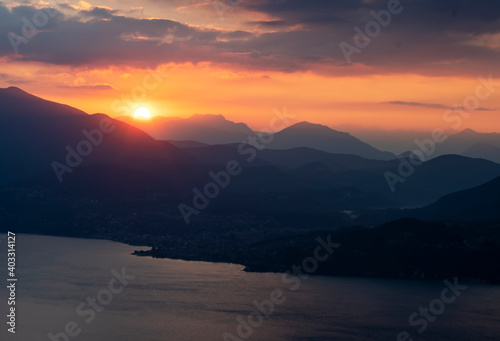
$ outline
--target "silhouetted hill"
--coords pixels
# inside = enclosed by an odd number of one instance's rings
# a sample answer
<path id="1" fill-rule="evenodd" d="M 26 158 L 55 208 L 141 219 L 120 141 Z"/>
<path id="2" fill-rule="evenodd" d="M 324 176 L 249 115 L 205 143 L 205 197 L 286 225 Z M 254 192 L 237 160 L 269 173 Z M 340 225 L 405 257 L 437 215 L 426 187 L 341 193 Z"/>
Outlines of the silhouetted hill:
<path id="1" fill-rule="evenodd" d="M 447 155 L 430 160 L 415 168 L 413 173 L 402 182 L 396 184 L 394 194 L 391 190 L 384 176 L 385 172 L 389 171 L 397 175 L 401 160 L 395 160 L 387 161 L 379 167 L 360 169 L 339 170 L 338 165 L 330 165 L 326 163 L 317 161 L 310 164 L 299 167 L 293 171 L 296 175 L 323 182 L 325 185 L 341 187 L 346 186 L 352 186 L 368 193 L 377 193 L 387 198 L 398 202 L 403 206 L 423 206 L 431 203 L 443 196 L 457 191 L 476 186 L 491 180 L 500 175 L 500 165 L 486 160 L 468 158 L 456 155 Z"/>
<path id="2" fill-rule="evenodd" d="M 69 106 L 45 100 L 30 94 L 16 87 L 8 87 L 10 88 L 0 89 L 0 101 L 1 105 L 0 110 L 0 119 L 3 124 L 1 125 L 9 124 L 13 120 L 18 120 L 23 118 L 30 119 L 34 119 L 38 118 L 42 119 L 59 118 L 62 116 L 86 116 L 87 114 L 82 111 Z"/>
<path id="3" fill-rule="evenodd" d="M 398 169 L 401 163 L 400 159 L 386 161 L 366 159 L 356 155 L 340 154 L 333 154 L 308 148 L 297 148 L 285 150 L 277 150 L 265 149 L 258 152 L 255 159 L 249 164 L 245 162 L 245 156 L 240 155 L 237 150 L 238 144 L 218 145 L 185 149 L 185 151 L 202 163 L 222 167 L 230 160 L 237 160 L 245 167 L 276 166 L 285 174 L 292 174 L 291 181 L 304 184 L 302 188 L 329 188 L 354 187 L 366 193 L 377 193 L 395 202 L 399 202 L 401 206 L 423 206 L 431 203 L 443 196 L 454 192 L 479 185 L 500 175 L 500 165 L 486 160 L 469 158 L 457 155 L 447 155 L 432 159 L 415 168 L 412 175 L 404 179 L 403 183 L 396 183 L 396 190 L 393 194 L 383 174 L 388 171 L 399 174 Z M 310 179 L 309 183 L 297 179 Z"/>
<path id="4" fill-rule="evenodd" d="M 209 145 L 201 147 L 184 148 L 184 151 L 199 161 L 209 165 L 219 166 L 221 167 L 226 165 L 229 160 L 237 160 L 244 167 L 249 166 L 254 167 L 263 165 L 268 166 L 272 164 L 261 159 L 259 153 L 250 163 L 244 160 L 248 157 L 238 152 L 238 144 L 224 144 L 220 145 Z"/>
<path id="5" fill-rule="evenodd" d="M 3 147 L 0 151 L 0 183 L 34 175 L 52 172 L 54 181 L 58 181 L 53 168 L 56 161 L 60 167 L 68 167 L 73 170 L 81 166 L 98 165 L 119 165 L 134 169 L 161 169 L 180 168 L 196 162 L 180 149 L 168 143 L 155 140 L 144 132 L 123 122 L 112 119 L 102 114 L 89 115 L 79 110 L 33 96 L 16 88 L 0 89 L 0 143 Z M 70 177 L 71 173 L 65 172 L 61 177 Z"/>
<path id="6" fill-rule="evenodd" d="M 361 156 L 369 159 L 388 160 L 396 158 L 394 154 L 387 152 L 383 152 L 363 142 L 347 133 L 336 131 L 323 125 L 306 122 L 300 122 L 274 134 L 274 140 L 267 147 L 270 149 L 288 149 L 300 147 L 307 147 L 336 154 L 352 154 Z"/>
<path id="7" fill-rule="evenodd" d="M 280 150 L 264 149 L 257 152 L 255 158 L 250 162 L 251 166 L 262 165 L 273 165 L 289 169 L 298 168 L 314 162 L 318 162 L 326 165 L 339 171 L 344 170 L 359 170 L 382 169 L 389 164 L 388 161 L 368 159 L 355 155 L 343 154 L 334 154 L 306 147 L 295 148 Z M 185 151 L 200 161 L 209 164 L 223 164 L 232 159 L 246 159 L 249 155 L 242 155 L 238 150 L 239 144 L 224 144 L 222 145 L 206 145 L 202 146 L 186 147 Z"/>
<path id="8" fill-rule="evenodd" d="M 210 145 L 201 142 L 189 140 L 182 141 L 170 140 L 169 140 L 165 142 L 167 142 L 171 144 L 180 148 L 190 148 L 205 147 Z"/>
<path id="9" fill-rule="evenodd" d="M 421 217 L 426 219 L 430 219 L 444 221 L 491 221 L 500 222 L 500 177 L 499 177 L 482 185 L 447 195 L 443 197 L 436 202 L 415 212 L 415 216 Z"/>
<path id="10" fill-rule="evenodd" d="M 320 273 L 350 276 L 375 276 L 440 280 L 458 277 L 464 279 L 480 279 L 495 282 L 500 281 L 498 262 L 494 262 L 500 255 L 500 231 L 498 225 L 483 225 L 479 224 L 457 225 L 420 221 L 412 219 L 401 219 L 383 225 L 377 228 L 354 231 L 349 231 L 331 239 L 341 245 L 320 269 Z"/>
<path id="11" fill-rule="evenodd" d="M 344 170 L 359 170 L 380 169 L 386 167 L 388 163 L 387 161 L 370 159 L 363 158 L 357 155 L 345 154 L 335 154 L 304 147 L 297 148 L 282 150 L 265 149 L 259 153 L 259 158 L 276 165 L 285 166 L 291 168 L 297 168 L 315 162 L 320 163 L 327 166 L 331 169 Z"/>

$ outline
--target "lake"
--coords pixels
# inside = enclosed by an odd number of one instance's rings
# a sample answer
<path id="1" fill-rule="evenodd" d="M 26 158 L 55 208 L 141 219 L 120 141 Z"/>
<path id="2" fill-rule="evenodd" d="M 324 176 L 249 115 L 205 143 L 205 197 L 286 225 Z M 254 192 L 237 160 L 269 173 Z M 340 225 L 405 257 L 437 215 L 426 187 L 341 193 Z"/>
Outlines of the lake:
<path id="1" fill-rule="evenodd" d="M 500 286 L 463 282 L 467 287 L 453 302 L 440 306 L 439 301 L 442 292 L 447 286 L 441 281 L 417 281 L 353 278 L 313 277 L 301 280 L 299 289 L 291 290 L 292 285 L 283 282 L 281 274 L 263 273 L 245 273 L 240 265 L 136 257 L 129 253 L 140 248 L 108 241 L 25 235 L 17 235 L 17 316 L 16 335 L 7 332 L 6 316 L 3 323 L 2 340 L 42 341 L 52 340 L 47 334 L 52 333 L 54 340 L 107 341 L 186 341 L 239 340 L 280 341 L 367 340 L 397 340 L 400 333 L 406 331 L 416 340 L 500 340 Z M 408 318 L 422 307 L 431 305 L 431 311 L 441 310 L 427 324 L 425 331 L 417 332 L 423 324 L 411 326 Z M 0 274 L 2 282 L 7 283 L 7 263 L 6 240 L 1 241 Z M 275 301 L 272 312 L 261 307 L 269 316 L 264 317 L 253 302 L 271 301 L 271 295 Z M 7 291 L 4 286 L 0 304 L 4 316 L 8 314 Z"/>

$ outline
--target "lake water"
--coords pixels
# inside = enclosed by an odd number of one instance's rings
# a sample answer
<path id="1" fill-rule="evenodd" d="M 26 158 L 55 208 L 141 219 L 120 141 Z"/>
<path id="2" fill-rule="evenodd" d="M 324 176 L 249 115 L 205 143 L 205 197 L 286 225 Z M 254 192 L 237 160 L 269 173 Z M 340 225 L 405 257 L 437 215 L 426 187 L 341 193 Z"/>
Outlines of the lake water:
<path id="1" fill-rule="evenodd" d="M 500 340 L 500 286 L 466 283 L 468 287 L 454 302 L 446 305 L 444 310 L 421 335 L 408 321 L 410 315 L 439 297 L 446 286 L 441 282 L 426 282 L 374 279 L 314 277 L 302 281 L 299 289 L 293 292 L 290 285 L 283 282 L 280 274 L 245 273 L 240 265 L 143 258 L 130 255 L 137 247 L 106 241 L 26 235 L 17 235 L 17 242 L 17 323 L 15 336 L 6 331 L 7 293 L 4 286 L 0 303 L 3 318 L 1 340 L 47 341 L 49 333 L 57 334 L 64 331 L 66 324 L 74 322 L 81 331 L 79 335 L 66 340 L 95 341 L 199 341 L 224 340 L 223 334 L 228 333 L 237 337 L 238 317 L 247 320 L 249 313 L 258 309 L 252 303 L 268 300 L 275 289 L 282 289 L 286 302 L 275 306 L 274 313 L 252 329 L 252 334 L 240 340 L 279 341 L 362 340 L 396 340 L 400 331 L 408 331 L 415 340 Z M 114 276 L 111 272 L 114 268 L 120 272 L 126 268 L 126 274 L 135 276 L 123 290 L 111 297 L 112 301 L 101 311 L 94 310 L 94 319 L 87 323 L 91 313 L 81 316 L 75 310 L 89 297 L 95 297 L 101 292 L 101 299 L 109 301 L 109 296 L 102 294 Z M 3 238 L 0 248 L 0 280 L 6 284 L 7 273 L 6 242 Z M 67 339 L 60 335 L 58 340 L 63 341 Z M 239 340 L 228 336 L 226 340 Z"/>

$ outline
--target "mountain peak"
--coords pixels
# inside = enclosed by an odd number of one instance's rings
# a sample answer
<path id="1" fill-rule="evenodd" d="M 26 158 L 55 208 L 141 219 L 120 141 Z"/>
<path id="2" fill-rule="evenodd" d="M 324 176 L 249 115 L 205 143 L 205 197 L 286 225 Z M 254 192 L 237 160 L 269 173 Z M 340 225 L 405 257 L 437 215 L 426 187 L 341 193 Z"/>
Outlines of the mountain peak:
<path id="1" fill-rule="evenodd" d="M 297 123 L 285 129 L 290 130 L 306 130 L 320 132 L 335 132 L 337 133 L 348 134 L 348 133 L 337 131 L 327 126 L 320 124 L 312 123 L 307 121 L 304 121 Z"/>
<path id="2" fill-rule="evenodd" d="M 219 114 L 195 114 L 188 118 L 195 119 L 201 119 L 212 120 L 227 121 L 227 120 L 223 115 Z"/>
<path id="3" fill-rule="evenodd" d="M 268 145 L 270 149 L 289 149 L 301 147 L 306 147 L 335 154 L 354 154 L 369 159 L 387 160 L 394 159 L 395 155 L 387 152 L 383 152 L 356 138 L 348 133 L 335 130 L 327 126 L 304 121 L 295 124 L 276 133 L 274 141 Z"/>
<path id="4" fill-rule="evenodd" d="M 11 86 L 12 87 L 4 88 L 0 88 L 0 94 L 5 94 L 11 96 L 27 96 L 34 97 L 34 96 L 17 87 Z"/>
<path id="5" fill-rule="evenodd" d="M 0 88 L 0 113 L 3 117 L 21 115 L 26 117 L 30 116 L 47 117 L 74 115 L 88 115 L 84 112 L 70 106 L 46 100 L 31 94 L 17 87 L 9 87 L 7 88 Z"/>

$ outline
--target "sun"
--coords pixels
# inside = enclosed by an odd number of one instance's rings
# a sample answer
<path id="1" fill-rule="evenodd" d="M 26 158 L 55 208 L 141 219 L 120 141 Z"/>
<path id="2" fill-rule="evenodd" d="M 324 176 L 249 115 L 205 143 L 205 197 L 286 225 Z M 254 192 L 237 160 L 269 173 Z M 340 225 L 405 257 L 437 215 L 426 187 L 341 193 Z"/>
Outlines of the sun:
<path id="1" fill-rule="evenodd" d="M 151 116 L 150 110 L 144 107 L 140 107 L 136 109 L 134 113 L 134 118 L 144 119 L 148 119 L 152 117 Z"/>

